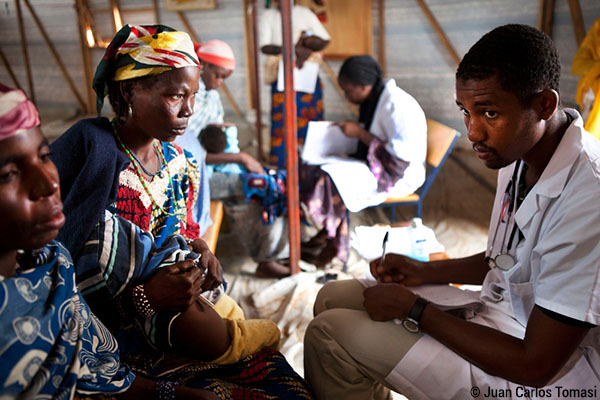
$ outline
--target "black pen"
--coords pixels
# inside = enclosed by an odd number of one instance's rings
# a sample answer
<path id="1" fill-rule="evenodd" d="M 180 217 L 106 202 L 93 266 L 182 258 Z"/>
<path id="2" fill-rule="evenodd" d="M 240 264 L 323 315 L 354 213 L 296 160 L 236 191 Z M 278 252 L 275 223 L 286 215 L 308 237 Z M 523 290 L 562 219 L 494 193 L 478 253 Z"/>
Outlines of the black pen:
<path id="1" fill-rule="evenodd" d="M 389 235 L 389 231 L 386 231 L 385 235 L 383 239 L 382 248 L 382 255 L 380 265 L 383 266 L 385 261 L 386 253 L 386 247 Z"/>

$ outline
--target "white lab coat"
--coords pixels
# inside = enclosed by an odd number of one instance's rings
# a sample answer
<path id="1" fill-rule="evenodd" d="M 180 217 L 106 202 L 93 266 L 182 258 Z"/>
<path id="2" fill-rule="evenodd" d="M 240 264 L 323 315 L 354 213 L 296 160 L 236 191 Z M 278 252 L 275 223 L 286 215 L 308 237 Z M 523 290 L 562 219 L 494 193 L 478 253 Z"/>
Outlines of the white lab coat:
<path id="1" fill-rule="evenodd" d="M 352 212 L 356 212 L 368 207 L 382 203 L 389 196 L 400 197 L 413 193 L 422 185 L 425 179 L 425 163 L 427 148 L 427 125 L 424 113 L 417 101 L 409 94 L 397 86 L 394 80 L 390 79 L 386 83 L 377 105 L 369 132 L 386 143 L 386 148 L 390 153 L 403 160 L 409 162 L 403 177 L 387 192 L 377 192 L 377 180 L 366 163 L 355 160 L 346 159 L 323 165 L 321 168 L 330 175 L 347 208 Z"/>
<path id="2" fill-rule="evenodd" d="M 515 214 L 515 219 L 525 238 L 511 252 L 518 262 L 509 271 L 491 270 L 487 275 L 482 288 L 481 298 L 488 310 L 477 315 L 470 321 L 493 327 L 519 338 L 524 337 L 526 323 L 535 304 L 560 314 L 596 325 L 600 324 L 600 168 L 600 142 L 583 129 L 583 121 L 575 110 L 567 110 L 575 119 L 567 131 L 542 175 Z M 476 386 L 483 396 L 490 388 L 497 398 L 560 398 L 557 388 L 588 390 L 587 397 L 600 398 L 600 327 L 590 330 L 583 342 L 550 385 L 536 391 L 487 374 L 429 336 L 425 334 L 391 372 L 385 380 L 411 399 L 471 399 L 471 388 Z M 494 244 L 493 235 L 499 216 L 501 200 L 514 168 L 514 164 L 501 170 L 498 179 L 498 190 L 492 215 L 488 248 L 492 248 L 491 255 L 495 256 L 500 250 L 505 223 L 501 225 Z M 507 240 L 513 225 L 509 222 Z"/>

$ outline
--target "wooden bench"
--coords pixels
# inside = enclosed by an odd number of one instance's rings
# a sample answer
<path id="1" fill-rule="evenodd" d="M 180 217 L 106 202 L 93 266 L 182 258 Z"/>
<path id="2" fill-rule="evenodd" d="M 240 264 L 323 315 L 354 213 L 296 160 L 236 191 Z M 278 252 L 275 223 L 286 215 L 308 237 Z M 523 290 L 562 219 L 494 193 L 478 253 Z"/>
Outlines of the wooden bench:
<path id="1" fill-rule="evenodd" d="M 207 243 L 210 249 L 213 254 L 215 253 L 218 239 L 218 236 L 223 218 L 224 210 L 223 201 L 211 200 L 210 205 L 210 217 L 212 221 L 212 225 L 205 231 L 201 238 Z"/>

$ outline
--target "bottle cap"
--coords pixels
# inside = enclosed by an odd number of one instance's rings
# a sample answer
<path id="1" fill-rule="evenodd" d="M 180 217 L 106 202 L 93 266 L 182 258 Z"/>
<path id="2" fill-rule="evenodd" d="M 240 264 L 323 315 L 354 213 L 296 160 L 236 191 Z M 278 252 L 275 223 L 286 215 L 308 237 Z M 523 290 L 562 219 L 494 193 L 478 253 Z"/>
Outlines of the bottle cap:
<path id="1" fill-rule="evenodd" d="M 414 217 L 411 222 L 411 226 L 412 228 L 416 228 L 422 226 L 422 219 L 417 217 Z"/>

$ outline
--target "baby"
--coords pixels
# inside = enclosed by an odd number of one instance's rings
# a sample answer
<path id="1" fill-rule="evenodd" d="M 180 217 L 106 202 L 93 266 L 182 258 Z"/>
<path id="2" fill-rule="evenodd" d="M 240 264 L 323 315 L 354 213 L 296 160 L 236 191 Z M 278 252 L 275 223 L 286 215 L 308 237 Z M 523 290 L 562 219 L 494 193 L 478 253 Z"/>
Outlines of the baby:
<path id="1" fill-rule="evenodd" d="M 207 158 L 207 166 L 213 171 L 234 174 L 241 174 L 249 171 L 241 162 L 236 162 L 236 157 L 234 155 L 240 154 L 237 136 L 237 128 L 234 126 L 226 126 L 213 124 L 205 127 L 200 133 L 199 138 L 202 145 L 208 153 Z M 221 157 L 223 162 L 219 162 Z"/>

